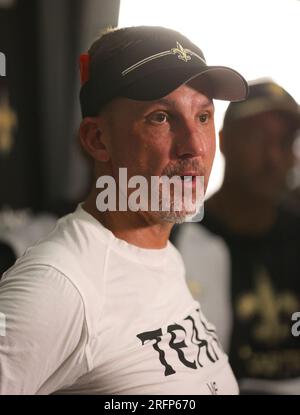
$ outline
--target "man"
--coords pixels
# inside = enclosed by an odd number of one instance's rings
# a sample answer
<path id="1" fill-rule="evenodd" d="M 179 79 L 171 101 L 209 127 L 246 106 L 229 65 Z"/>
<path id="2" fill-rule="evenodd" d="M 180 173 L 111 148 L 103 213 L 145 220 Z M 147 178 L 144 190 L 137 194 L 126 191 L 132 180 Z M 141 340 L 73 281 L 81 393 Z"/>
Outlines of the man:
<path id="1" fill-rule="evenodd" d="M 300 217 L 282 206 L 281 201 L 287 189 L 287 175 L 293 165 L 293 144 L 300 125 L 299 107 L 292 97 L 282 88 L 272 81 L 258 80 L 249 85 L 249 98 L 243 102 L 230 104 L 225 115 L 223 128 L 220 134 L 220 146 L 226 161 L 224 181 L 220 189 L 205 203 L 205 217 L 201 224 L 187 224 L 177 230 L 175 238 L 186 265 L 187 279 L 195 297 L 200 300 L 204 311 L 216 326 L 224 347 L 229 350 L 229 360 L 240 383 L 242 393 L 300 393 L 300 356 L 299 339 L 292 334 L 292 314 L 300 310 L 300 262 L 299 257 L 300 235 Z"/>
<path id="2" fill-rule="evenodd" d="M 173 209 L 173 197 L 169 211 L 122 209 L 102 211 L 104 200 L 100 204 L 99 179 L 105 178 L 131 197 L 132 189 L 124 189 L 119 180 L 120 170 L 125 168 L 129 179 L 142 176 L 148 183 L 155 176 L 191 176 L 190 185 L 193 189 L 196 176 L 204 176 L 205 187 L 211 170 L 215 149 L 212 98 L 243 100 L 247 93 L 247 83 L 237 72 L 228 68 L 207 66 L 201 50 L 180 33 L 160 27 L 131 27 L 108 32 L 93 44 L 88 53 L 81 57 L 82 88 L 80 95 L 83 118 L 80 128 L 81 144 L 93 161 L 95 178 L 90 194 L 74 213 L 61 219 L 49 237 L 30 249 L 4 276 L 0 288 L 0 310 L 6 317 L 6 336 L 0 337 L 0 393 L 140 394 L 237 394 L 237 384 L 214 330 L 202 314 L 198 303 L 193 300 L 184 280 L 184 269 L 178 251 L 167 241 L 174 222 L 184 220 L 192 211 L 184 204 L 179 212 Z M 178 177 L 182 186 L 186 179 Z M 163 201 L 160 193 L 159 206 Z"/>

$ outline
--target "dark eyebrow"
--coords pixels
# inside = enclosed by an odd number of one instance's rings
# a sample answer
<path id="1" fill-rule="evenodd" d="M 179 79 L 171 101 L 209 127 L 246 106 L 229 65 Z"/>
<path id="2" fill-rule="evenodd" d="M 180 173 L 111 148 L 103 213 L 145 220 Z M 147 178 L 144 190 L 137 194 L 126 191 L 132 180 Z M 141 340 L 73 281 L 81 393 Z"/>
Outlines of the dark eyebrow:
<path id="1" fill-rule="evenodd" d="M 159 104 L 163 104 L 167 106 L 176 107 L 176 102 L 173 100 L 172 100 L 165 98 L 160 98 L 162 99 L 155 100 L 155 103 Z"/>

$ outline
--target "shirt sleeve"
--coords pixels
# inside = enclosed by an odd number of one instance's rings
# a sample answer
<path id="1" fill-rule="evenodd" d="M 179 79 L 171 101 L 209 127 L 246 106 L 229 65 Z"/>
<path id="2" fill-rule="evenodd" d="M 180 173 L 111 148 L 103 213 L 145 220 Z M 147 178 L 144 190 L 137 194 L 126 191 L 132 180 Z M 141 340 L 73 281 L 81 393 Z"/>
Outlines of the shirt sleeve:
<path id="1" fill-rule="evenodd" d="M 71 384 L 81 375 L 85 372 L 87 366 L 85 356 L 86 334 L 83 302 L 78 291 L 68 278 L 52 267 L 44 265 L 28 265 L 24 267 L 15 266 L 8 271 L 0 283 L 0 395 L 21 394 L 49 394 Z"/>

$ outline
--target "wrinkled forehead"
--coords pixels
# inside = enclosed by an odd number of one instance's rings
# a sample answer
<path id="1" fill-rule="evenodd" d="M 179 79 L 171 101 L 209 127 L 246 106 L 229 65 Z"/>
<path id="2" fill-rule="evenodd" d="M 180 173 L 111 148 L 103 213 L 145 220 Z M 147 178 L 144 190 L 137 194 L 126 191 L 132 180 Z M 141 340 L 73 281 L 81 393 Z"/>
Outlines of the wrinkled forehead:
<path id="1" fill-rule="evenodd" d="M 184 84 L 174 90 L 164 97 L 152 100 L 144 101 L 122 97 L 118 97 L 112 100 L 106 106 L 110 113 L 111 112 L 126 113 L 137 114 L 152 108 L 170 109 L 178 111 L 190 110 L 194 108 L 195 110 L 206 109 L 214 110 L 214 104 L 212 99 L 199 90 L 199 88 L 192 82 Z"/>

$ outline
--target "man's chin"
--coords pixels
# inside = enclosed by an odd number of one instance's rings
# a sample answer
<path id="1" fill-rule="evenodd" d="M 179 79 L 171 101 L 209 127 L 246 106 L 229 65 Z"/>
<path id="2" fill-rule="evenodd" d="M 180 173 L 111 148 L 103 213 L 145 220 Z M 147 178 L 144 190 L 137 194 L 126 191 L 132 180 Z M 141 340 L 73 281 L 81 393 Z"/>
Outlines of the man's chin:
<path id="1" fill-rule="evenodd" d="M 194 212 L 180 211 L 161 211 L 157 212 L 152 212 L 156 219 L 161 222 L 164 222 L 176 224 L 180 224 L 186 222 L 195 215 L 195 210 Z"/>

